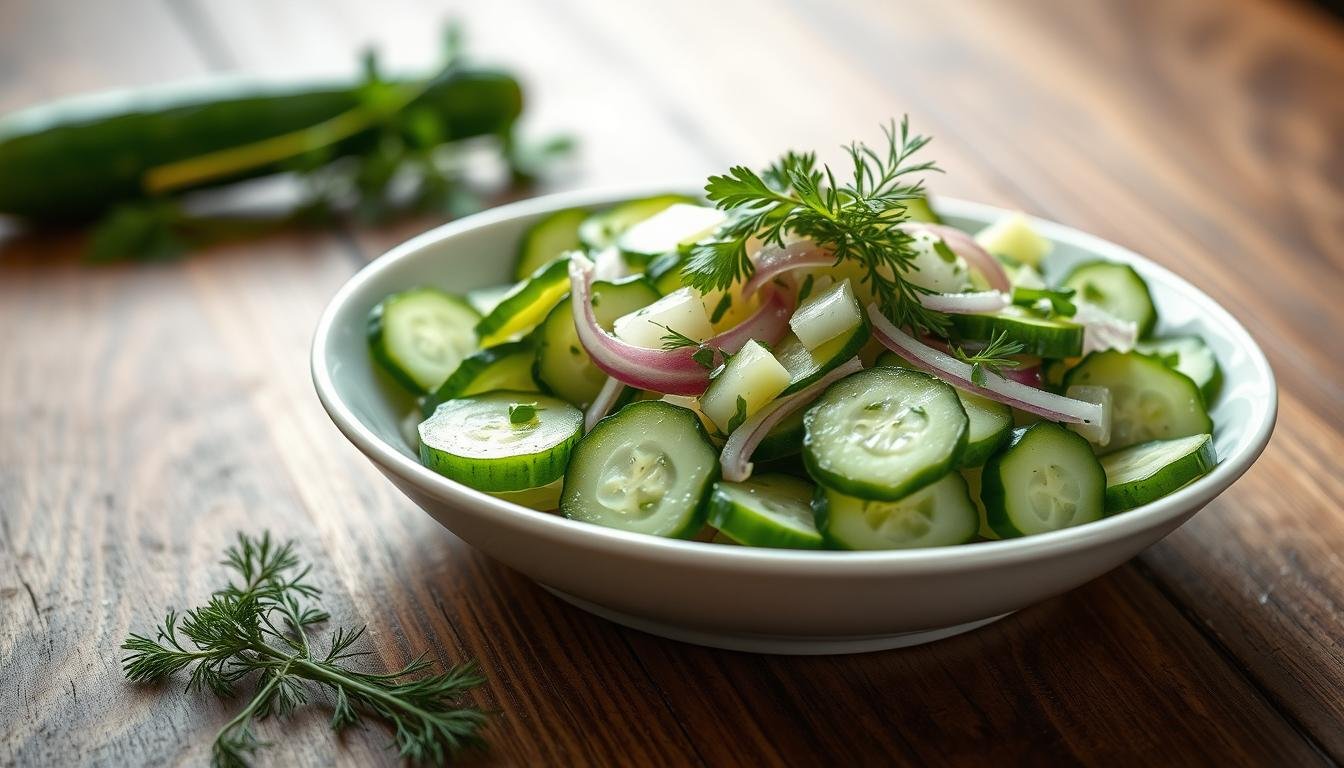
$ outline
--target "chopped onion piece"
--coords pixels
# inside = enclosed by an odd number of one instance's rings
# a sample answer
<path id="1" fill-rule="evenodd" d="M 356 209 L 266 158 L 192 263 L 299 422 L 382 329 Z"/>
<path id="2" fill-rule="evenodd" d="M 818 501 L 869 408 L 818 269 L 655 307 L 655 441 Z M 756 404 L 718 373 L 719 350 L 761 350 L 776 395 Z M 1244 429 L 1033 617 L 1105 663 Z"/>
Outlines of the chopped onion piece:
<path id="1" fill-rule="evenodd" d="M 1066 397 L 1100 405 L 1104 416 L 1100 423 L 1069 424 L 1069 428 L 1084 437 L 1091 443 L 1102 448 L 1109 444 L 1111 433 L 1112 396 L 1108 387 L 1088 385 L 1072 385 L 1066 391 Z"/>
<path id="2" fill-rule="evenodd" d="M 862 312 L 853 292 L 850 282 L 847 277 L 838 284 L 807 299 L 793 314 L 789 320 L 789 325 L 799 340 L 809 351 L 850 330 L 862 323 Z"/>
<path id="3" fill-rule="evenodd" d="M 751 455 L 770 430 L 785 417 L 812 402 L 831 384 L 862 369 L 862 362 L 856 357 L 835 368 L 807 387 L 797 392 L 774 401 L 751 416 L 728 437 L 720 457 L 723 478 L 732 482 L 740 482 L 749 478 L 753 470 Z"/>
<path id="4" fill-rule="evenodd" d="M 885 346 L 921 370 L 938 377 L 957 387 L 1053 421 L 1087 424 L 1102 424 L 1108 415 L 1102 405 L 1064 397 L 985 371 L 984 376 L 985 384 L 981 386 L 972 382 L 972 366 L 915 339 L 894 326 L 880 311 L 875 304 L 869 304 L 868 313 L 874 336 Z"/>
<path id="5" fill-rule="evenodd" d="M 1084 302 L 1078 302 L 1076 312 L 1072 320 L 1084 326 L 1083 353 L 1113 349 L 1126 353 L 1134 349 L 1138 339 L 1138 326 L 1136 322 L 1118 318 L 1095 305 Z"/>

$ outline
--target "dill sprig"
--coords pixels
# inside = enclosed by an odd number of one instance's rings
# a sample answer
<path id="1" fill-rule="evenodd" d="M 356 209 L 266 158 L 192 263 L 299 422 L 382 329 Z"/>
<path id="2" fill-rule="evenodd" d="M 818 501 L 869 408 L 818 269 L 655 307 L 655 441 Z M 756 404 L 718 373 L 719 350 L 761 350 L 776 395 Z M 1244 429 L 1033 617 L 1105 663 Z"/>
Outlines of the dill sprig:
<path id="1" fill-rule="evenodd" d="M 431 665 L 422 655 L 393 673 L 369 673 L 350 668 L 349 664 L 370 654 L 352 648 L 366 629 L 337 628 L 324 652 L 316 649 L 308 636 L 311 627 L 329 619 L 329 614 L 311 603 L 320 599 L 320 590 L 306 581 L 311 567 L 300 563 L 291 542 L 277 543 L 267 533 L 256 539 L 239 533 L 237 544 L 226 549 L 224 564 L 237 576 L 203 605 L 181 614 L 170 610 L 153 637 L 131 633 L 121 647 L 130 653 L 122 659 L 123 672 L 132 683 L 156 683 L 190 667 L 187 692 L 209 691 L 222 698 L 232 697 L 239 682 L 254 677 L 255 689 L 247 704 L 217 733 L 212 750 L 212 765 L 222 768 L 245 767 L 251 754 L 264 745 L 253 729 L 254 722 L 272 715 L 285 717 L 307 702 L 310 685 L 329 690 L 334 698 L 331 725 L 336 731 L 360 722 L 364 714 L 383 719 L 392 727 L 399 755 L 412 761 L 442 764 L 460 750 L 480 744 L 478 732 L 486 720 L 483 711 L 460 704 L 463 693 L 484 681 L 471 663 L 452 667 L 442 673 L 425 675 Z"/>
<path id="2" fill-rule="evenodd" d="M 1022 363 L 1010 356 L 1021 354 L 1024 348 L 1022 342 L 1008 339 L 1004 331 L 993 335 L 987 344 L 977 352 L 969 353 L 961 347 L 953 346 L 951 350 L 954 357 L 971 366 L 971 382 L 978 386 L 984 386 L 987 371 L 1001 377 L 1005 368 L 1016 368 Z"/>
<path id="3" fill-rule="evenodd" d="M 911 133 L 904 117 L 898 126 L 893 123 L 883 128 L 887 146 L 882 152 L 859 142 L 846 147 L 852 166 L 851 178 L 841 182 L 829 166 L 818 165 L 815 153 L 788 152 L 760 174 L 744 166 L 731 167 L 726 175 L 710 176 L 705 188 L 708 199 L 731 215 L 714 236 L 693 246 L 683 270 L 685 283 L 703 292 L 722 290 L 750 276 L 754 268 L 748 248 L 753 241 L 782 246 L 786 233 L 801 236 L 831 250 L 838 264 L 849 259 L 862 267 L 861 281 L 869 286 L 885 315 L 899 326 L 946 335 L 947 317 L 922 307 L 918 295 L 929 292 L 904 277 L 916 264 L 912 236 L 897 226 L 908 218 L 907 201 L 924 196 L 922 181 L 913 176 L 938 170 L 933 162 L 912 163 L 911 158 L 931 139 Z"/>
<path id="4" fill-rule="evenodd" d="M 673 350 L 682 348 L 693 347 L 695 351 L 691 356 L 692 360 L 707 370 L 713 370 L 719 363 L 727 360 L 731 355 L 704 342 L 699 342 L 665 324 L 656 324 L 664 329 L 665 333 L 661 337 L 661 349 L 666 350 Z"/>

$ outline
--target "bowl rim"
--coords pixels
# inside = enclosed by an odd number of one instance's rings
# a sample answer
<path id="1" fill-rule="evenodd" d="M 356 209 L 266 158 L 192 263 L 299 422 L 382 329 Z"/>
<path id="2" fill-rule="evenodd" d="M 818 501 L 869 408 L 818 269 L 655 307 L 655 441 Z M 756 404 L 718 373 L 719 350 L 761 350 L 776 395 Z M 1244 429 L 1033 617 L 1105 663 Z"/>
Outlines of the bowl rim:
<path id="1" fill-rule="evenodd" d="M 1220 460 L 1211 473 L 1152 503 L 1084 525 L 1026 537 L 929 548 L 863 551 L 801 550 L 741 547 L 653 536 L 595 525 L 516 505 L 460 484 L 430 470 L 375 434 L 343 400 L 326 363 L 334 324 L 345 305 L 386 270 L 464 232 L 569 207 L 589 207 L 676 190 L 694 189 L 693 185 L 675 184 L 594 189 L 555 193 L 506 204 L 437 227 L 401 243 L 362 267 L 339 288 L 323 311 L 315 331 L 310 356 L 311 373 L 318 398 L 337 428 L 363 453 L 382 468 L 421 491 L 447 503 L 497 516 L 501 524 L 615 554 L 763 571 L 789 570 L 805 567 L 809 573 L 851 576 L 892 571 L 934 571 L 994 567 L 1107 544 L 1158 527 L 1188 511 L 1192 514 L 1230 486 L 1258 459 L 1271 437 L 1278 411 L 1278 391 L 1274 374 L 1262 350 L 1242 324 L 1212 298 L 1180 276 L 1122 246 L 1062 224 L 1028 215 L 1028 219 L 1048 240 L 1069 243 L 1108 259 L 1139 263 L 1145 272 L 1156 274 L 1226 330 L 1269 390 L 1270 400 L 1244 449 Z M 938 206 L 950 215 L 990 220 L 1010 210 L 938 195 Z"/>

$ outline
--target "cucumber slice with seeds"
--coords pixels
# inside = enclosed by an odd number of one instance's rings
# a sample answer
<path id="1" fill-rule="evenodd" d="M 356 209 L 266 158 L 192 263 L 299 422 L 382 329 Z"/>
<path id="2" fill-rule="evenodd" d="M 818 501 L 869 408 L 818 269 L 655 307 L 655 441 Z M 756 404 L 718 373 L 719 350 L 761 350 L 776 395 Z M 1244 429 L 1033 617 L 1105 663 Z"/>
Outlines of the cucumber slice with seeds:
<path id="1" fill-rule="evenodd" d="M 1075 298 L 1098 307 L 1114 317 L 1135 322 L 1141 337 L 1150 334 L 1156 322 L 1157 314 L 1147 285 L 1133 268 L 1125 264 L 1102 261 L 1092 261 L 1077 266 L 1069 274 L 1062 284 L 1077 291 Z"/>
<path id="2" fill-rule="evenodd" d="M 1110 392 L 1112 401 L 1111 434 L 1105 450 L 1113 451 L 1157 439 L 1169 439 L 1212 432 L 1212 426 L 1199 389 L 1189 377 L 1169 368 L 1157 359 L 1138 353 L 1109 350 L 1091 354 L 1065 375 L 1064 386 L 1087 385 L 1106 387 Z"/>
<path id="3" fill-rule="evenodd" d="M 709 524 L 738 543 L 750 546 L 779 548 L 814 549 L 823 547 L 823 539 L 816 527 L 811 505 L 814 488 L 810 483 L 785 475 L 757 475 L 744 482 L 737 483 L 721 481 L 715 484 L 709 500 Z"/>
<path id="4" fill-rule="evenodd" d="M 699 532 L 705 520 L 704 501 L 719 472 L 718 455 L 696 415 L 690 410 L 659 400 L 633 402 L 599 422 L 574 450 L 561 499 L 560 510 L 566 517 L 622 530 L 669 537 L 690 538 Z"/>
<path id="5" fill-rule="evenodd" d="M 478 396 L 449 400 L 439 405 L 432 415 L 419 425 L 421 459 L 426 466 L 449 478 L 482 491 L 520 491 L 547 485 L 563 476 L 572 450 L 582 434 L 583 414 L 568 403 L 533 392 L 496 391 Z M 535 404 L 531 419 L 519 419 L 511 413 L 511 407 L 522 403 Z"/>
<path id="6" fill-rule="evenodd" d="M 568 291 L 568 258 L 558 258 L 540 267 L 503 297 L 491 312 L 478 322 L 475 329 L 482 347 L 494 346 L 533 329 Z"/>
<path id="7" fill-rule="evenodd" d="M 804 416 L 803 458 L 811 475 L 824 485 L 861 498 L 896 501 L 939 479 L 956 465 L 967 444 L 968 419 L 954 388 L 939 379 L 915 370 L 883 367 L 860 371 L 830 386 Z"/>
<path id="8" fill-rule="evenodd" d="M 594 365 L 579 341 L 573 316 L 572 299 L 567 297 L 553 308 L 539 328 L 534 376 L 553 393 L 581 408 L 591 403 L 608 377 Z M 615 281 L 596 281 L 593 285 L 593 311 L 601 325 L 609 330 L 616 319 L 657 301 L 659 296 L 652 286 L 640 276 Z"/>
<path id="9" fill-rule="evenodd" d="M 628 201 L 618 204 L 607 210 L 591 215 L 581 223 L 578 232 L 580 240 L 587 249 L 598 250 L 615 245 L 618 238 L 634 225 L 678 203 L 697 204 L 697 200 L 684 195 L 668 194 Z"/>
<path id="10" fill-rule="evenodd" d="M 979 515 L 969 496 L 966 483 L 960 474 L 953 471 L 917 492 L 896 501 L 876 501 L 851 496 L 825 487 L 819 488 L 813 500 L 818 527 L 829 543 L 842 549 L 861 550 L 904 549 L 965 544 L 976 537 L 979 524 Z"/>
<path id="11" fill-rule="evenodd" d="M 1016 306 L 1009 306 L 997 313 L 985 314 L 954 314 L 949 317 L 956 332 L 964 339 L 987 342 L 1000 335 L 1023 346 L 1022 353 L 1044 357 L 1057 358 L 1078 356 L 1083 352 L 1084 326 L 1066 320 L 1042 317 L 1027 309 Z"/>
<path id="12" fill-rule="evenodd" d="M 396 380 L 412 392 L 423 394 L 435 389 L 451 374 L 463 358 L 476 348 L 476 337 L 473 329 L 479 319 L 477 312 L 463 300 L 434 288 L 422 287 L 389 295 L 370 312 L 368 333 L 372 355 Z"/>
<path id="13" fill-rule="evenodd" d="M 1140 342 L 1135 348 L 1138 352 L 1155 357 L 1173 369 L 1189 377 L 1199 388 L 1206 404 L 1213 403 L 1222 384 L 1222 371 L 1214 354 L 1200 338 L 1195 336 L 1177 336 Z"/>
<path id="14" fill-rule="evenodd" d="M 422 412 L 425 417 L 430 416 L 440 404 L 448 400 L 475 395 L 496 390 L 535 391 L 540 390 L 532 374 L 534 355 L 533 345 L 525 341 L 502 344 L 480 351 L 465 358 L 448 379 L 422 402 Z"/>
<path id="15" fill-rule="evenodd" d="M 1114 514 L 1147 504 L 1169 494 L 1211 471 L 1216 464 L 1216 457 L 1211 434 L 1203 434 L 1180 438 L 1148 442 L 1104 456 L 1100 461 L 1106 477 L 1105 508 L 1107 514 Z"/>
<path id="16" fill-rule="evenodd" d="M 981 476 L 981 499 L 985 506 L 988 524 L 998 536 L 1006 538 L 1043 533 L 1098 520 L 1103 516 L 1106 479 L 1101 466 L 1084 438 L 1054 423 L 1039 422 L 1030 426 L 1015 430 L 1008 445 L 986 463 Z"/>
<path id="17" fill-rule="evenodd" d="M 514 270 L 514 281 L 527 280 L 536 270 L 566 253 L 581 247 L 578 231 L 581 224 L 592 214 L 581 207 L 554 212 L 533 225 L 523 236 Z"/>

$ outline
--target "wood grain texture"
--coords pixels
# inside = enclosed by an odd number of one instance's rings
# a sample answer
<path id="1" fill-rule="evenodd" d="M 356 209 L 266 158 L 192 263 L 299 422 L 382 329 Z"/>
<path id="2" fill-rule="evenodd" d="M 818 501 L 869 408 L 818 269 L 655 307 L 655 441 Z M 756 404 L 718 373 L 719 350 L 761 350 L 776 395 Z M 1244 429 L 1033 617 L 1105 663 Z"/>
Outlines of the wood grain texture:
<path id="1" fill-rule="evenodd" d="M 379 664 L 395 665 L 425 648 L 441 663 L 476 657 L 489 679 L 474 701 L 497 712 L 483 761 L 509 765 L 722 764 L 1328 764 L 1344 760 L 1344 666 L 1338 605 L 1344 603 L 1343 524 L 1344 393 L 1339 339 L 1344 263 L 1344 34 L 1302 8 L 1247 0 L 1119 3 L 765 3 L 446 2 L 138 0 L 120 5 L 13 0 L 0 5 L 0 110 L 78 90 L 230 70 L 287 74 L 347 71 L 359 44 L 380 43 L 396 65 L 423 66 L 433 59 L 439 20 L 454 14 L 466 21 L 474 52 L 520 70 L 530 93 L 529 131 L 572 130 L 586 149 L 564 186 L 686 180 L 735 162 L 761 163 L 784 146 L 833 148 L 901 111 L 938 138 L 932 148 L 947 173 L 935 189 L 1054 217 L 1135 248 L 1196 282 L 1244 319 L 1270 355 L 1283 390 L 1279 430 L 1264 457 L 1230 492 L 1132 565 L 974 634 L 907 651 L 829 659 L 769 658 L 699 649 L 622 629 L 577 611 L 471 550 L 400 496 L 332 427 L 311 392 L 305 352 L 325 300 L 361 263 L 432 221 L 414 220 L 386 228 L 286 235 L 215 249 L 182 263 L 92 269 L 76 262 L 77 234 L 0 240 L 0 765 L 199 765 L 230 708 L 177 689 L 138 690 L 121 682 L 115 648 L 128 630 L 144 631 L 165 608 L 199 601 L 218 577 L 217 552 L 233 531 L 266 528 L 298 539 L 338 620 L 368 624 Z M 333 739 L 316 707 L 258 762 L 277 765 L 372 764 L 391 760 L 377 726 Z"/>

